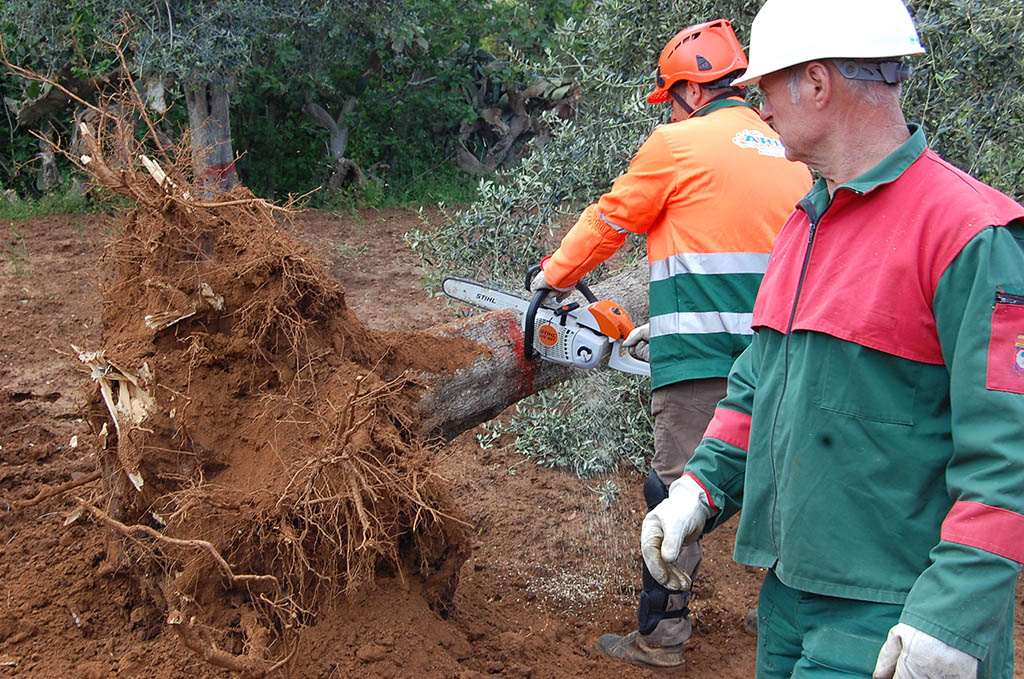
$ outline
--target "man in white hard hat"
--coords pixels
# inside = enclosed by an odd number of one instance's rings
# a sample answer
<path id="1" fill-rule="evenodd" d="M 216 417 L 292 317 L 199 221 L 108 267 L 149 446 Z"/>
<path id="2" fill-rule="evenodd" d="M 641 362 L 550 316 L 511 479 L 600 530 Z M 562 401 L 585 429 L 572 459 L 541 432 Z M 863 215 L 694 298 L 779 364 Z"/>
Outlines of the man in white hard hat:
<path id="1" fill-rule="evenodd" d="M 733 556 L 744 564 L 768 569 L 759 599 L 757 679 L 839 676 L 909 679 L 1013 678 L 1014 588 L 1024 555 L 1024 372 L 1016 362 L 1024 343 L 1024 207 L 944 161 L 928 149 L 923 129 L 905 121 L 899 102 L 899 84 L 910 72 L 901 59 L 924 52 L 906 7 L 898 0 L 768 0 L 753 22 L 749 67 L 733 84 L 759 86 L 766 100 L 760 114 L 778 130 L 788 157 L 816 168 L 822 176 L 789 218 L 776 241 L 752 314 L 755 336 L 730 373 L 728 390 L 684 474 L 644 520 L 641 551 L 653 577 L 671 583 L 675 557 L 683 546 L 742 510 Z"/>

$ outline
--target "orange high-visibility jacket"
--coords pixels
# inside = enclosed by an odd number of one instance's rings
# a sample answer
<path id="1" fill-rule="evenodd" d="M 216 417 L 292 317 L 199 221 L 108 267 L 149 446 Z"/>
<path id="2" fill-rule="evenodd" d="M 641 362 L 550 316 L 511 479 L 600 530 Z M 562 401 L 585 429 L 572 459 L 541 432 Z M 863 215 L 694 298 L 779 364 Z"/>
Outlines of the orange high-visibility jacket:
<path id="1" fill-rule="evenodd" d="M 750 343 L 752 307 L 775 237 L 793 208 L 811 186 L 811 176 L 805 165 L 787 160 L 777 134 L 759 118 L 758 112 L 737 97 L 712 101 L 686 120 L 659 126 L 643 144 L 627 170 L 597 202 L 585 209 L 556 252 L 543 263 L 545 279 L 555 287 L 570 287 L 624 244 L 628 233 L 646 234 L 649 269 L 652 389 L 682 380 L 726 376 L 735 358 Z"/>

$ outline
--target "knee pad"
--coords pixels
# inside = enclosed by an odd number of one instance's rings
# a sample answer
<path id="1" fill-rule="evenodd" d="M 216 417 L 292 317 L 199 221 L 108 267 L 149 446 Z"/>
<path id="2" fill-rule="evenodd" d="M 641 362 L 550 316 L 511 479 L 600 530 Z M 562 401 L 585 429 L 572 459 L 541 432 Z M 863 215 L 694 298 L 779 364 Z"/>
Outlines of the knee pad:
<path id="1" fill-rule="evenodd" d="M 645 500 L 650 511 L 668 497 L 668 489 L 654 470 L 652 470 L 643 485 L 643 491 Z"/>
<path id="2" fill-rule="evenodd" d="M 638 621 L 638 631 L 644 635 L 652 633 L 662 620 L 687 617 L 690 611 L 686 605 L 690 595 L 689 591 L 681 592 L 668 589 L 656 581 L 650 573 L 645 564 L 642 564 L 642 588 L 637 609 Z M 668 489 L 653 469 L 643 484 L 644 498 L 650 511 L 668 497 Z M 682 605 L 678 610 L 669 611 L 670 597 L 682 598 Z"/>
<path id="3" fill-rule="evenodd" d="M 637 611 L 638 619 L 638 631 L 644 635 L 651 634 L 662 620 L 687 617 L 690 612 L 687 605 L 690 595 L 689 591 L 682 592 L 671 590 L 663 586 L 654 579 L 644 563 L 642 570 L 642 581 L 643 587 L 640 597 Z M 670 597 L 681 597 L 681 607 L 676 610 L 669 611 Z"/>

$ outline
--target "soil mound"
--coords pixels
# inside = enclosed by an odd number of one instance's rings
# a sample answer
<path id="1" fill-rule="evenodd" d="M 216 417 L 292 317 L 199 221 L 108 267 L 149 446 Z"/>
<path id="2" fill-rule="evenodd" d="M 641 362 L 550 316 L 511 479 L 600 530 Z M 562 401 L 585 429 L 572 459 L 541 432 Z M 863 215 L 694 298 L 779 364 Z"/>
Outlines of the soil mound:
<path id="1" fill-rule="evenodd" d="M 104 254 L 103 348 L 78 350 L 97 384 L 93 414 L 102 490 L 79 500 L 80 510 L 110 529 L 103 572 L 128 571 L 161 620 L 209 663 L 256 677 L 285 664 L 297 646 L 296 630 L 311 625 L 345 593 L 350 594 L 379 578 L 416 579 L 416 591 L 442 615 L 453 594 L 457 573 L 468 552 L 467 530 L 416 432 L 417 370 L 457 363 L 457 351 L 409 333 L 373 333 L 347 308 L 343 289 L 289 233 L 290 212 L 257 199 L 243 188 L 201 200 L 208 187 L 187 177 L 185 147 L 151 161 L 132 134 L 122 106 L 93 110 L 96 128 L 81 124 L 82 166 L 100 186 L 128 195 L 138 205 L 121 220 L 119 235 Z M 144 170 L 126 159 L 141 158 Z"/>

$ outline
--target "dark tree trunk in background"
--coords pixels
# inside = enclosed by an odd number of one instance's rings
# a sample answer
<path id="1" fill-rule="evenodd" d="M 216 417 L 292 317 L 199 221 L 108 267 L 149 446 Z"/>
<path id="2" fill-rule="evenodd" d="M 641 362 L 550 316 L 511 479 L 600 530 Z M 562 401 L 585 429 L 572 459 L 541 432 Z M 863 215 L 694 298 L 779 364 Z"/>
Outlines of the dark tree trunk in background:
<path id="1" fill-rule="evenodd" d="M 231 133 L 229 112 L 231 81 L 215 82 L 205 81 L 186 89 L 186 99 L 189 116 L 194 173 L 199 182 L 207 187 L 210 195 L 226 191 L 238 184 L 231 139 Z"/>
<path id="2" fill-rule="evenodd" d="M 43 193 L 59 189 L 63 186 L 63 179 L 57 163 L 53 145 L 51 128 L 39 142 L 40 151 L 36 156 L 39 168 L 35 183 L 36 189 Z"/>
<path id="3" fill-rule="evenodd" d="M 449 439 L 481 422 L 492 418 L 510 405 L 536 392 L 584 372 L 545 361 L 525 361 L 522 351 L 521 317 L 510 311 L 495 311 L 476 315 L 431 329 L 442 336 L 472 339 L 481 346 L 481 354 L 475 362 L 451 374 L 423 375 L 427 389 L 419 403 L 422 432 L 428 436 L 439 436 Z M 638 326 L 648 319 L 648 275 L 646 266 L 638 266 L 591 287 L 599 299 L 609 299 L 619 304 Z"/>
<path id="4" fill-rule="evenodd" d="M 332 172 L 326 183 L 326 192 L 328 196 L 332 195 L 342 186 L 348 183 L 353 183 L 362 190 L 366 184 L 366 175 L 354 161 L 345 157 L 349 135 L 349 129 L 344 116 L 354 110 L 358 102 L 356 97 L 351 96 L 346 99 L 336 119 L 313 100 L 311 94 L 307 92 L 303 112 L 307 118 L 329 132 L 329 139 L 327 151 L 332 161 Z"/>

